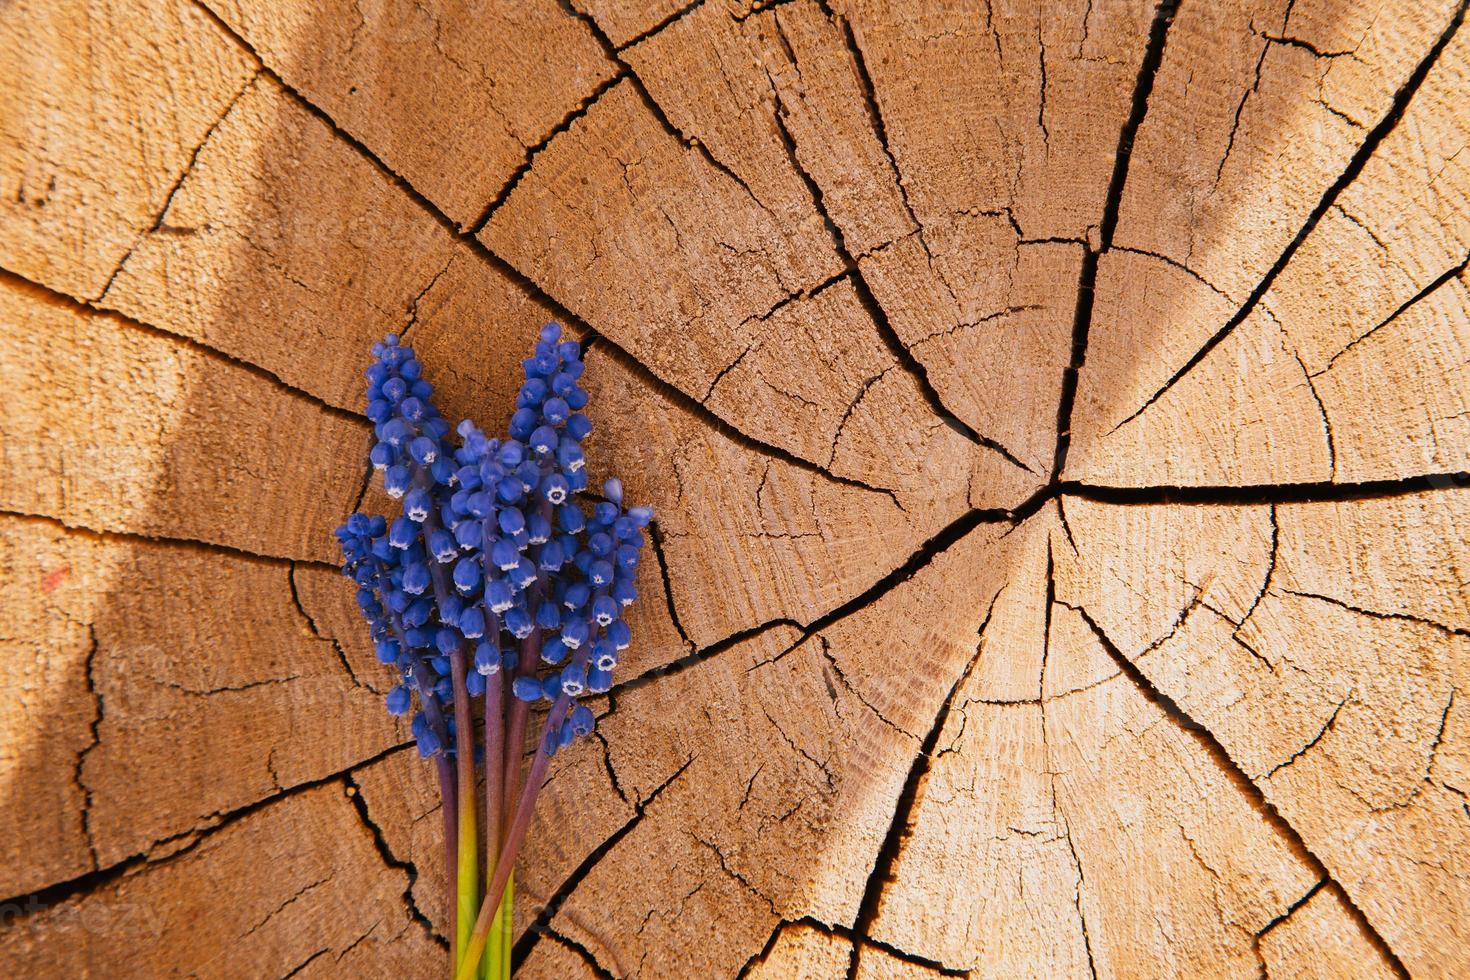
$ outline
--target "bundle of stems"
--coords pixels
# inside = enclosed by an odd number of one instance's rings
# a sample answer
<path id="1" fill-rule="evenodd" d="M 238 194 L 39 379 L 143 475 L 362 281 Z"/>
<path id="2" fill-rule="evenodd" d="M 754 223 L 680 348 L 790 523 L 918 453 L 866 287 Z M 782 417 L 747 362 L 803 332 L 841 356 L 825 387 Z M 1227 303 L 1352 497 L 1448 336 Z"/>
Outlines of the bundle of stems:
<path id="1" fill-rule="evenodd" d="M 393 520 L 354 513 L 336 532 L 344 553 L 344 572 L 358 584 L 358 603 L 370 623 L 380 661 L 397 666 L 403 682 L 387 694 L 388 711 L 405 715 L 418 703 L 412 726 L 422 755 L 434 761 L 440 786 L 451 923 L 451 976 L 464 980 L 510 977 L 515 866 L 553 753 L 594 730 L 594 715 L 577 697 L 610 690 L 612 671 L 632 638 L 622 610 L 636 599 L 634 580 L 652 511 L 623 507 L 621 483 L 609 479 L 589 516 L 575 499 L 589 482 L 580 444 L 589 433 L 580 346 L 551 324 L 541 331 L 505 438 L 489 439 L 468 419 L 458 424 L 459 444 L 449 442 L 449 427 L 434 408 L 420 361 L 392 334 L 373 349 L 378 361 L 368 369 L 368 409 L 378 440 L 370 454 L 389 495 L 403 500 L 403 514 Z M 525 761 L 534 705 L 546 701 L 528 768 Z"/>

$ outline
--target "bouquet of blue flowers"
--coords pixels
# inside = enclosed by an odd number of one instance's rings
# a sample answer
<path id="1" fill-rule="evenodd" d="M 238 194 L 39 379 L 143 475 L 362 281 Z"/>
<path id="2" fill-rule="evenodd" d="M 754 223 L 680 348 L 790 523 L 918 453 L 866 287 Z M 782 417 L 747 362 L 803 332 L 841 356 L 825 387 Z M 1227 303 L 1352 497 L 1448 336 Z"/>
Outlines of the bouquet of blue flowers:
<path id="1" fill-rule="evenodd" d="M 335 531 L 380 661 L 397 669 L 401 682 L 386 695 L 388 712 L 408 715 L 420 753 L 436 765 L 442 797 L 452 943 L 451 977 L 508 978 L 514 867 L 552 754 L 595 728 L 594 714 L 579 698 L 610 690 L 613 672 L 632 638 L 622 612 L 637 598 L 634 580 L 652 513 L 647 507 L 624 508 L 620 481 L 608 480 L 590 509 L 578 501 L 589 483 L 582 443 L 590 432 L 580 346 L 552 323 L 541 330 L 505 436 L 491 439 L 467 419 L 452 430 L 435 408 L 421 362 L 392 333 L 373 348 L 366 412 L 377 434 L 370 458 L 389 495 L 402 501 L 402 513 L 392 518 L 355 513 Z M 523 772 L 527 733 L 535 704 L 547 703 L 529 772 Z M 479 813 L 483 812 L 485 853 L 481 859 Z M 483 777 L 483 809 L 476 796 Z"/>

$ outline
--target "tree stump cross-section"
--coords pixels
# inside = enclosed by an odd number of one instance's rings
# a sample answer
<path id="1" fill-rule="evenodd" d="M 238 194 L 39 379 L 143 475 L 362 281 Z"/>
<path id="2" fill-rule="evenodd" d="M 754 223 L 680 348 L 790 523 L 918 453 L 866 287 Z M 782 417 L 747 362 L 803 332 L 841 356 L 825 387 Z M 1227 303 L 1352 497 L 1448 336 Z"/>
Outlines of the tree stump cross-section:
<path id="1" fill-rule="evenodd" d="M 1470 132 L 1470 0 L 1009 0 L 903 3 L 856 0 L 323 0 L 14 0 L 0 6 L 0 389 L 0 654 L 0 973 L 16 976 L 443 976 L 447 931 L 435 780 L 380 701 L 388 686 L 335 562 L 331 529 L 352 509 L 393 507 L 370 476 L 360 385 L 370 343 L 391 329 L 420 351 L 446 416 L 503 425 L 535 330 L 555 318 L 587 346 L 594 480 L 616 475 L 656 512 L 629 652 L 591 738 L 556 756 L 518 876 L 516 963 L 521 977 L 1462 976 L 1470 972 Z"/>

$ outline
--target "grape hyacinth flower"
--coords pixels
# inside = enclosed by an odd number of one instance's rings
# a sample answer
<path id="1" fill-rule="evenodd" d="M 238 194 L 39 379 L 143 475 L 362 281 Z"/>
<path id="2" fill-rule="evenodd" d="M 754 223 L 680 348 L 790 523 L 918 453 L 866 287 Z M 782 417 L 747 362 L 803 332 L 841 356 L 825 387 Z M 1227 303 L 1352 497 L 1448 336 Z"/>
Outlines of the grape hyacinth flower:
<path id="1" fill-rule="evenodd" d="M 489 437 L 468 419 L 452 429 L 438 413 L 420 361 L 393 333 L 373 348 L 365 410 L 377 437 L 369 456 L 389 495 L 401 501 L 401 513 L 390 518 L 354 513 L 337 531 L 345 575 L 353 580 L 379 661 L 395 670 L 400 681 L 385 697 L 389 713 L 408 716 L 420 754 L 436 764 L 442 797 L 453 938 L 451 975 L 466 980 L 509 977 L 512 871 L 552 754 L 595 729 L 595 714 L 579 699 L 610 690 L 614 671 L 633 638 L 624 614 L 638 596 L 634 582 L 652 512 L 646 507 L 625 507 L 621 482 L 608 479 L 590 509 L 578 500 L 589 484 L 582 444 L 590 432 L 580 346 L 552 323 L 543 328 L 531 357 L 523 362 L 525 379 L 504 436 Z M 523 750 L 533 712 L 543 708 L 536 752 L 523 775 Z M 477 790 L 482 774 L 485 787 L 482 863 Z M 483 745 L 474 744 L 477 713 L 483 730 Z"/>

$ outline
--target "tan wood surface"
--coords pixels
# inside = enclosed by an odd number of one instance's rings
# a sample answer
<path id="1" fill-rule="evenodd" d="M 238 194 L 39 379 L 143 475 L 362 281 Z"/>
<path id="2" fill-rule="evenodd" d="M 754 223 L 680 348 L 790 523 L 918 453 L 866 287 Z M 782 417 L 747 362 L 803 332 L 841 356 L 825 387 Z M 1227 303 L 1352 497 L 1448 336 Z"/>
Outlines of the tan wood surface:
<path id="1" fill-rule="evenodd" d="M 826 978 L 1470 975 L 1470 38 L 1465 0 L 1097 0 L 888 3 L 859 0 L 331 0 L 9 0 L 0 10 L 0 976 L 441 977 L 447 945 L 436 783 L 380 700 L 393 679 L 375 662 L 329 533 L 350 509 L 392 505 L 368 478 L 360 377 L 373 339 L 397 329 L 421 352 L 447 415 L 503 425 L 534 330 L 554 317 L 587 343 L 594 477 L 616 474 L 658 515 L 629 653 L 593 738 L 556 757 L 518 878 L 519 976 Z"/>

